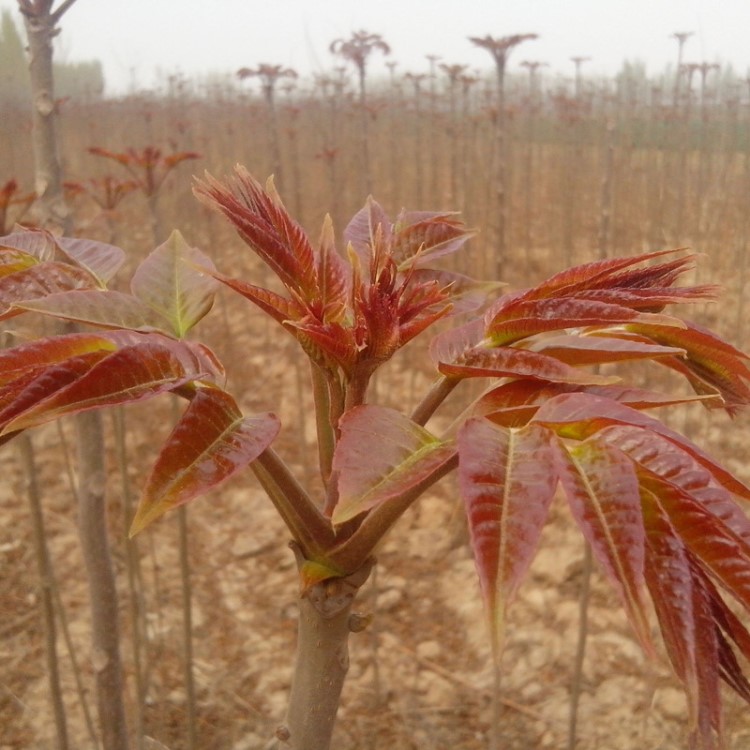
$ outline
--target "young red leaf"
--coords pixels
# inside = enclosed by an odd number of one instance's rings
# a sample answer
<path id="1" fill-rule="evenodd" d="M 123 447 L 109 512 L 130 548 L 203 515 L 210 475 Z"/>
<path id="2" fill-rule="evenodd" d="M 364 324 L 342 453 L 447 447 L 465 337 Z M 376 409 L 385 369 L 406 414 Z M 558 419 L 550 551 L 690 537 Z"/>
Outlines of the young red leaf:
<path id="1" fill-rule="evenodd" d="M 184 504 L 218 486 L 258 457 L 271 443 L 281 427 L 278 419 L 271 413 L 243 417 L 236 403 L 229 394 L 219 388 L 198 388 L 187 409 L 167 440 L 148 479 L 130 530 L 131 538 L 169 510 Z"/>
<path id="2" fill-rule="evenodd" d="M 131 288 L 135 296 L 168 321 L 174 334 L 181 338 L 205 316 L 212 307 L 217 284 L 211 273 L 215 270 L 212 261 L 199 250 L 188 245 L 180 233 L 175 230 L 167 241 L 154 250 L 138 267 L 131 281 Z M 202 272 L 200 268 L 205 268 L 207 272 Z"/>
<path id="3" fill-rule="evenodd" d="M 338 502 L 332 514 L 332 523 L 339 525 L 396 497 L 403 494 L 435 472 L 455 455 L 455 445 L 440 440 L 399 412 L 384 407 L 360 406 L 346 412 L 339 423 L 340 437 L 333 458 L 333 470 L 338 476 Z"/>
<path id="4" fill-rule="evenodd" d="M 623 453 L 595 437 L 570 447 L 560 442 L 554 443 L 558 471 L 572 514 L 590 545 L 594 556 L 598 561 L 620 597 L 639 641 L 647 652 L 653 651 L 649 633 L 648 618 L 643 599 L 644 581 L 644 553 L 645 541 L 638 480 L 632 461 Z"/>
<path id="5" fill-rule="evenodd" d="M 96 351 L 113 352 L 118 346 L 106 334 L 81 333 L 79 334 L 70 334 L 38 340 L 7 349 L 0 349 L 0 386 L 10 383 L 30 372 L 35 372 L 47 366 L 62 362 L 70 358 Z"/>
<path id="6" fill-rule="evenodd" d="M 716 299 L 720 287 L 713 285 L 698 286 L 662 289 L 658 288 L 653 289 L 623 288 L 619 287 L 587 290 L 575 294 L 576 299 L 596 301 L 601 303 L 614 304 L 645 312 L 659 312 L 666 306 L 672 304 L 683 304 Z"/>
<path id="7" fill-rule="evenodd" d="M 316 256 L 317 269 L 317 276 L 320 289 L 319 300 L 315 300 L 315 307 L 321 309 L 320 318 L 326 322 L 343 322 L 349 300 L 351 281 L 351 270 L 336 250 L 334 238 L 333 224 L 330 216 L 326 215 L 324 220 Z"/>
<path id="8" fill-rule="evenodd" d="M 323 323 L 309 317 L 298 321 L 287 321 L 284 326 L 294 334 L 303 349 L 313 362 L 326 369 L 338 364 L 346 375 L 350 376 L 356 364 L 360 350 L 354 337 L 354 331 L 350 328 L 334 322 L 328 323 Z"/>
<path id="9" fill-rule="evenodd" d="M 281 203 L 274 199 L 243 167 L 239 166 L 235 170 L 235 177 L 223 184 L 207 173 L 203 181 L 197 181 L 194 190 L 196 197 L 202 202 L 225 215 L 234 226 L 238 233 L 278 276 L 287 288 L 296 292 L 306 301 L 316 298 L 319 292 L 316 274 L 314 253 L 305 232 L 289 215 Z"/>
<path id="10" fill-rule="evenodd" d="M 599 288 L 626 287 L 636 284 L 642 286 L 651 278 L 663 286 L 662 271 L 659 266 L 639 270 L 636 277 L 628 276 L 626 270 L 634 266 L 665 255 L 673 254 L 681 251 L 669 249 L 634 256 L 600 260 L 576 266 L 557 273 L 532 289 L 528 290 L 519 298 L 524 300 L 568 296 L 574 296 L 583 290 Z M 687 256 L 676 260 L 680 271 L 691 263 L 691 258 Z"/>
<path id="11" fill-rule="evenodd" d="M 701 566 L 719 581 L 723 587 L 750 612 L 750 543 L 731 530 L 728 526 L 701 503 L 676 486 L 655 477 L 646 476 L 641 479 L 642 484 L 656 497 L 660 506 L 667 515 L 676 532 Z"/>
<path id="12" fill-rule="evenodd" d="M 305 313 L 304 307 L 294 300 L 290 300 L 272 291 L 249 283 L 239 279 L 234 279 L 215 271 L 210 274 L 216 279 L 255 304 L 279 323 L 283 323 L 300 319 Z"/>
<path id="13" fill-rule="evenodd" d="M 689 727 L 693 746 L 698 743 L 706 750 L 714 748 L 712 728 L 719 731 L 721 702 L 719 688 L 718 643 L 709 600 L 704 589 L 697 582 L 689 553 L 653 494 L 645 489 L 642 493 L 644 519 L 646 531 L 646 557 L 645 576 L 670 660 L 687 691 L 690 720 Z"/>
<path id="14" fill-rule="evenodd" d="M 378 229 L 381 233 L 381 241 L 390 247 L 392 237 L 392 225 L 389 217 L 377 201 L 369 197 L 365 206 L 355 214 L 345 229 L 343 235 L 345 243 L 350 244 L 359 258 L 363 267 L 368 267 L 372 256 L 372 250 L 375 246 Z"/>
<path id="15" fill-rule="evenodd" d="M 601 439 L 623 451 L 641 467 L 662 480 L 674 485 L 697 501 L 748 543 L 750 543 L 750 520 L 734 500 L 730 490 L 722 484 L 721 478 L 715 478 L 706 462 L 700 463 L 691 452 L 654 431 L 632 426 L 622 425 L 606 428 L 598 433 Z"/>
<path id="16" fill-rule="evenodd" d="M 476 566 L 490 622 L 493 651 L 498 659 L 502 650 L 507 607 L 528 570 L 535 553 L 557 482 L 557 478 L 548 430 L 533 425 L 517 430 L 498 427 L 482 419 L 469 419 L 461 429 L 458 436 L 459 467 L 458 472 L 460 492 L 466 508 Z"/>
<path id="17" fill-rule="evenodd" d="M 491 294 L 506 286 L 503 282 L 483 281 L 477 281 L 467 276 L 451 271 L 426 268 L 415 268 L 410 274 L 412 282 L 421 285 L 425 284 L 431 281 L 436 282 L 439 288 L 448 290 L 452 308 L 449 315 L 453 316 L 476 311 L 484 305 Z"/>
<path id="18" fill-rule="evenodd" d="M 120 349 L 97 361 L 71 381 L 61 381 L 49 396 L 33 404 L 7 423 L 3 431 L 14 431 L 31 427 L 53 420 L 61 416 L 91 409 L 138 401 L 178 387 L 189 381 L 208 376 L 203 371 L 187 371 L 183 363 L 170 348 L 153 341 L 145 342 Z"/>
<path id="19" fill-rule="evenodd" d="M 438 259 L 458 251 L 476 232 L 467 230 L 455 213 L 402 212 L 395 224 L 392 239 L 392 248 L 394 259 L 402 272 L 411 267 L 421 268 L 431 264 Z"/>

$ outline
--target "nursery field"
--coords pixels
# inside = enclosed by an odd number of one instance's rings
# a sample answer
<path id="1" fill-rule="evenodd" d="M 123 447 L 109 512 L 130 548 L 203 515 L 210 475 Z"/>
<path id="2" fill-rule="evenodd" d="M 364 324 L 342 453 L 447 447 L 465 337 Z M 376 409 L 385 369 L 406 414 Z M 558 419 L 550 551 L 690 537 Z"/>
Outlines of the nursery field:
<path id="1" fill-rule="evenodd" d="M 239 162 L 262 182 L 271 174 L 288 210 L 316 242 L 326 213 L 332 217 L 337 238 L 371 193 L 392 217 L 401 209 L 457 211 L 477 235 L 445 264 L 453 271 L 508 284 L 497 294 L 530 286 L 574 263 L 687 246 L 701 255 L 689 281 L 722 285 L 719 301 L 692 305 L 688 314 L 739 347 L 750 346 L 746 308 L 750 218 L 750 116 L 745 93 L 719 87 L 666 92 L 641 80 L 585 81 L 578 91 L 522 74 L 509 80 L 504 112 L 498 116 L 495 82 L 437 68 L 432 76 L 398 77 L 371 87 L 364 111 L 354 83 L 343 75 L 309 81 L 279 79 L 274 98 L 264 98 L 248 83 L 197 87 L 176 75 L 161 92 L 59 102 L 58 132 L 73 233 L 123 247 L 128 258 L 114 287 L 124 290 L 137 263 L 176 228 L 227 275 L 267 284 L 269 273 L 223 220 L 192 195 L 193 175 L 226 176 Z M 374 614 L 371 625 L 351 639 L 351 664 L 332 747 L 368 750 L 478 750 L 498 741 L 503 750 L 575 748 L 579 750 L 677 750 L 686 747 L 688 703 L 661 647 L 655 659 L 645 658 L 614 592 L 597 568 L 587 576 L 584 543 L 562 498 L 556 498 L 528 579 L 511 607 L 500 684 L 496 682 L 479 589 L 456 480 L 449 475 L 412 506 L 380 546 L 374 574 L 362 590 L 357 611 Z M 174 419 L 175 404 L 166 396 L 105 414 L 108 522 L 116 572 L 128 722 L 141 748 L 248 750 L 271 748 L 276 727 L 284 721 L 293 665 L 298 577 L 286 527 L 249 471 L 127 541 L 127 529 L 140 488 Z M 57 748 L 41 593 L 52 592 L 55 650 L 71 749 L 98 748 L 88 595 L 76 520 L 75 427 L 70 417 L 33 430 L 30 442 L 3 446 L 0 501 L 0 750 Z M 302 484 L 313 483 L 318 461 L 309 372 L 294 340 L 240 296 L 224 288 L 197 332 L 227 366 L 229 388 L 246 414 L 274 410 L 283 424 L 275 446 Z M 748 419 L 690 405 L 659 416 L 702 446 L 745 482 L 750 482 Z M 29 114 L 9 103 L 0 115 L 0 189 L 6 184 L 5 233 L 20 215 L 34 176 Z M 418 339 L 377 373 L 374 401 L 409 411 L 437 376 Z M 727 748 L 750 748 L 748 707 L 725 689 Z M 29 492 L 39 492 L 52 575 L 41 581 Z M 2 324 L 4 347 L 38 333 L 39 319 L 23 315 Z M 153 162 L 164 182 L 148 195 L 142 158 L 147 147 L 160 150 Z M 191 602 L 191 678 L 186 678 L 184 615 L 188 567 Z M 588 634 L 581 676 L 574 679 L 582 610 Z M 644 367 L 643 386 L 670 390 L 676 382 Z M 463 407 L 459 398 L 448 409 L 430 429 L 447 428 Z M 572 694 L 579 693 L 576 741 L 568 745 Z M 104 200 L 106 180 L 121 192 L 117 200 Z M 590 586 L 587 606 L 581 609 L 582 590 Z M 188 721 L 188 681 L 194 706 Z"/>

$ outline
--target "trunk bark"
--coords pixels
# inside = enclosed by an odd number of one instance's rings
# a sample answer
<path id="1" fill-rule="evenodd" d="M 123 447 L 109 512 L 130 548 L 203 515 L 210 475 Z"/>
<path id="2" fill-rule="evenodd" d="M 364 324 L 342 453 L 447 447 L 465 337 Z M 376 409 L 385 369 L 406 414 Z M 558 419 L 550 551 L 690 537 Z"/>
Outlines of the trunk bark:
<path id="1" fill-rule="evenodd" d="M 367 618 L 351 613 L 357 591 L 365 583 L 372 569 L 372 561 L 347 578 L 330 580 L 314 585 L 300 598 L 297 651 L 289 705 L 285 724 L 277 729 L 277 736 L 283 746 L 296 750 L 329 750 L 344 681 L 349 667 L 348 641 L 350 633 L 362 631 L 368 622 Z M 299 552 L 295 550 L 299 565 L 302 561 Z"/>
<path id="2" fill-rule="evenodd" d="M 100 412 L 86 412 L 76 416 L 76 432 L 80 476 L 78 492 L 79 511 L 78 516 L 79 534 L 89 586 L 92 630 L 92 663 L 96 678 L 98 712 L 104 750 L 128 750 L 128 738 L 123 701 L 123 677 L 119 649 L 118 603 L 114 571 L 108 541 L 105 502 L 106 472 L 103 454 L 103 433 Z"/>
<path id="3" fill-rule="evenodd" d="M 32 118 L 32 140 L 35 163 L 36 219 L 40 225 L 55 227 L 66 233 L 69 228 L 70 214 L 65 202 L 62 187 L 62 178 L 55 131 L 56 109 L 54 94 L 53 63 L 53 40 L 58 32 L 55 25 L 60 15 L 51 13 L 51 3 L 42 3 L 40 8 L 23 13 L 28 40 L 30 82 L 33 101 Z"/>

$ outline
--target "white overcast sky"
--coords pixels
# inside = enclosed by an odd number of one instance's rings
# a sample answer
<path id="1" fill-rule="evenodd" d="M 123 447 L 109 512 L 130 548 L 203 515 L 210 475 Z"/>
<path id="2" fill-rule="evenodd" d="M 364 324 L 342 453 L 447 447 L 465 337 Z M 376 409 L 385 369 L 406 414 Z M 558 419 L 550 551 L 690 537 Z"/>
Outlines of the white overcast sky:
<path id="1" fill-rule="evenodd" d="M 471 45 L 466 36 L 536 33 L 541 37 L 516 49 L 510 59 L 511 69 L 524 59 L 548 62 L 550 70 L 572 75 L 571 55 L 591 56 L 584 72 L 610 75 L 617 72 L 625 59 L 644 61 L 650 73 L 660 72 L 676 59 L 677 42 L 669 37 L 675 32 L 695 32 L 686 44 L 684 61 L 730 63 L 743 78 L 750 68 L 750 0 L 78 0 L 63 18 L 58 54 L 65 62 L 97 58 L 103 63 L 109 93 L 123 92 L 134 79 L 140 87 L 153 86 L 157 68 L 165 74 L 179 71 L 186 75 L 227 71 L 266 62 L 295 68 L 302 76 L 330 69 L 335 64 L 327 48 L 331 41 L 361 29 L 381 34 L 393 49 L 391 59 L 398 61 L 397 72 L 426 72 L 428 65 L 425 54 L 438 54 L 447 63 L 466 63 L 472 68 L 492 68 L 490 54 Z M 17 15 L 16 0 L 0 0 L 0 9 L 11 9 Z M 386 71 L 380 58 L 372 63 L 372 72 Z"/>

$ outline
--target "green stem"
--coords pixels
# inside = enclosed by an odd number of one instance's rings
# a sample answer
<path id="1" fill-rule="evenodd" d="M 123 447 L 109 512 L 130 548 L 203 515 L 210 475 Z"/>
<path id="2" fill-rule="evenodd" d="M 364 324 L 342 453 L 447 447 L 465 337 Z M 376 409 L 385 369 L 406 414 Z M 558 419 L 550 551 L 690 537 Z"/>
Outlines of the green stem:
<path id="1" fill-rule="evenodd" d="M 318 445 L 320 472 L 324 482 L 327 486 L 331 474 L 332 460 L 335 444 L 335 437 L 331 415 L 331 397 L 328 380 L 323 370 L 311 362 L 311 370 Z"/>

